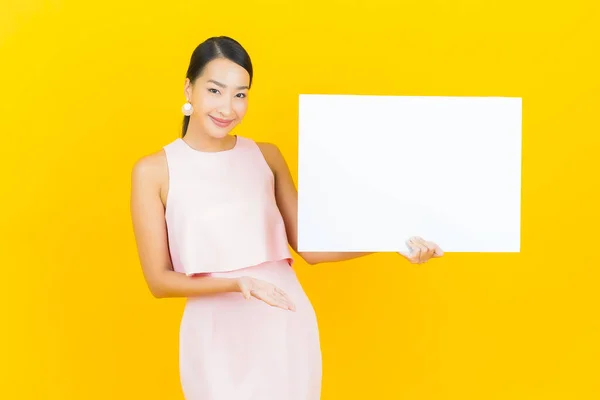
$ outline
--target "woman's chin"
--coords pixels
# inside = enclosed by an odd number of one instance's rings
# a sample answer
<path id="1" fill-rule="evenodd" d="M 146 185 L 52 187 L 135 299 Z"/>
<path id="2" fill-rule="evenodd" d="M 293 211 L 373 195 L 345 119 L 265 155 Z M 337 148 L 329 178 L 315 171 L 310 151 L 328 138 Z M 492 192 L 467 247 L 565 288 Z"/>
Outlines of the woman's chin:
<path id="1" fill-rule="evenodd" d="M 209 132 L 210 136 L 216 139 L 221 139 L 226 138 L 229 134 L 231 130 L 232 129 L 230 129 L 226 130 L 214 131 Z"/>
<path id="2" fill-rule="evenodd" d="M 228 128 L 211 127 L 208 131 L 209 135 L 216 139 L 222 139 L 228 136 L 234 128 L 235 128 L 236 124 L 231 124 L 233 125 L 226 127 Z"/>

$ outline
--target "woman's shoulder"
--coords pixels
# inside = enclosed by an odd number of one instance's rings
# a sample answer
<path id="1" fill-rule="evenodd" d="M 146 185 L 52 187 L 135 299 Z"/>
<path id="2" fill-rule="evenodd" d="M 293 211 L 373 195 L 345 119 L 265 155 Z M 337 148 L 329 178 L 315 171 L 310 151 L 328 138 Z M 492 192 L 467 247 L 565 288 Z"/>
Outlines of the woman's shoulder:
<path id="1" fill-rule="evenodd" d="M 265 156 L 274 157 L 281 155 L 281 153 L 277 145 L 273 143 L 269 142 L 261 142 L 257 141 L 256 144 Z"/>
<path id="2" fill-rule="evenodd" d="M 257 140 L 256 144 L 263 154 L 264 158 L 266 159 L 273 160 L 280 156 L 282 154 L 281 153 L 277 145 L 273 143 L 269 142 L 258 142 Z"/>
<path id="3" fill-rule="evenodd" d="M 261 151 L 265 160 L 274 172 L 282 169 L 287 167 L 285 160 L 282 153 L 277 145 L 273 143 L 269 142 L 255 142 Z"/>
<path id="4" fill-rule="evenodd" d="M 134 163 L 132 169 L 132 180 L 139 182 L 160 184 L 168 175 L 168 168 L 166 154 L 164 148 L 162 148 L 154 152 L 144 155 L 138 158 Z"/>

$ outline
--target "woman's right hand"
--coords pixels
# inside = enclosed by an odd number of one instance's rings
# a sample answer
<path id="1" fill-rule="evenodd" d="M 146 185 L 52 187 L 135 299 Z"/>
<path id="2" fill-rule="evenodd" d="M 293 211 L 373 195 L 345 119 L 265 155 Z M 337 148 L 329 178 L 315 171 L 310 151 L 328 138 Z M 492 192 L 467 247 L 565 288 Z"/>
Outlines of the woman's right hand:
<path id="1" fill-rule="evenodd" d="M 296 311 L 295 306 L 287 294 L 282 290 L 271 283 L 250 277 L 245 276 L 237 279 L 236 281 L 240 291 L 246 299 L 250 299 L 254 297 L 272 306 L 281 308 L 287 310 Z"/>

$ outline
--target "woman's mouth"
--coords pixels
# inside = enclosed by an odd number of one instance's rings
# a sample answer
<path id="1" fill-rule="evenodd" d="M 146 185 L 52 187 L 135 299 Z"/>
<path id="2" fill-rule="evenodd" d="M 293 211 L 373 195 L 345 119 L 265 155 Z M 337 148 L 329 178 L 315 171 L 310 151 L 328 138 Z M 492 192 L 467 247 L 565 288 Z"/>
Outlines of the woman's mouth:
<path id="1" fill-rule="evenodd" d="M 232 123 L 233 122 L 232 118 L 231 120 L 226 120 L 213 117 L 209 115 L 209 116 L 216 125 L 223 128 L 226 127 Z"/>

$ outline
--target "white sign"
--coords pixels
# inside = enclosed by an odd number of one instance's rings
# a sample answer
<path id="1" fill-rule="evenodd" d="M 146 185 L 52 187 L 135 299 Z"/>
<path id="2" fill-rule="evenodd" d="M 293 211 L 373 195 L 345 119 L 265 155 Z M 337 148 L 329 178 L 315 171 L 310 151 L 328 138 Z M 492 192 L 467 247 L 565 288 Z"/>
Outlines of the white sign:
<path id="1" fill-rule="evenodd" d="M 374 252 L 403 251 L 407 249 L 405 242 L 410 236 L 419 236 L 437 243 L 446 252 L 520 252 L 521 158 L 522 98 L 490 97 L 446 97 L 335 95 L 300 95 L 299 101 L 298 244 L 300 251 L 370 251 Z"/>

